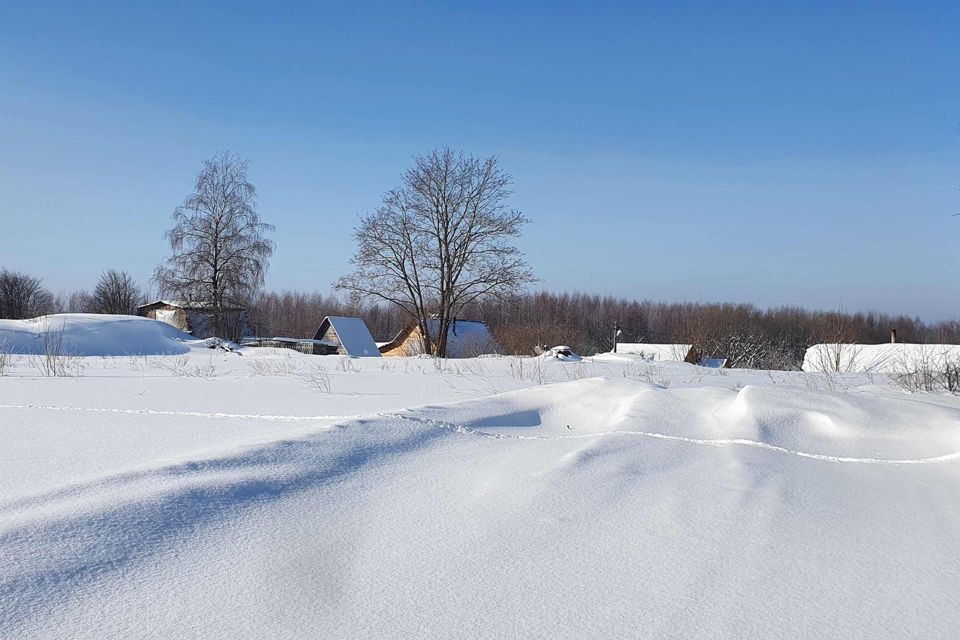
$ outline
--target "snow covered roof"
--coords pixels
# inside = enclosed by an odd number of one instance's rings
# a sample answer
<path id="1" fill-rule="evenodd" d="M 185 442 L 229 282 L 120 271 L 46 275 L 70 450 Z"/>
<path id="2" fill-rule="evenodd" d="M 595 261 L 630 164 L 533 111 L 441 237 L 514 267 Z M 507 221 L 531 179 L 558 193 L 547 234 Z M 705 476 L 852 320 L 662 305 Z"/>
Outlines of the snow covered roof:
<path id="1" fill-rule="evenodd" d="M 320 340 L 331 325 L 339 340 L 343 350 L 347 355 L 355 357 L 380 357 L 380 352 L 368 328 L 362 319 L 354 317 L 327 316 L 322 323 L 315 336 L 314 340 Z"/>
<path id="2" fill-rule="evenodd" d="M 171 300 L 167 300 L 160 299 L 136 307 L 139 310 L 159 305 L 175 307 L 185 309 L 191 309 L 202 310 L 211 308 L 213 303 L 205 302 L 194 302 Z M 232 305 L 226 305 L 222 307 L 225 310 L 244 310 L 244 307 Z"/>
<path id="3" fill-rule="evenodd" d="M 447 337 L 447 350 L 446 357 L 455 358 L 475 357 L 479 355 L 499 352 L 499 347 L 485 322 L 481 321 L 456 319 L 451 323 Z M 422 346 L 418 337 L 410 338 L 416 328 L 416 324 L 412 324 L 405 328 L 391 341 L 381 346 L 384 351 L 404 345 L 408 355 L 419 355 L 422 351 Z M 435 342 L 439 332 L 439 319 L 431 318 L 428 322 L 428 330 L 430 334 L 431 341 Z"/>
<path id="4" fill-rule="evenodd" d="M 640 355 L 648 360 L 655 361 L 675 361 L 682 362 L 686 360 L 692 349 L 692 344 L 661 344 L 639 343 L 617 343 L 617 352 L 623 354 Z"/>
<path id="5" fill-rule="evenodd" d="M 482 321 L 464 320 L 454 320 L 449 329 L 447 339 L 447 357 L 473 357 L 481 354 L 499 351 L 497 345 L 486 323 Z M 439 333 L 439 320 L 432 318 L 428 326 L 433 340 Z"/>
<path id="6" fill-rule="evenodd" d="M 837 343 L 839 344 L 819 344 L 811 346 L 806 351 L 802 367 L 803 371 L 818 372 L 898 373 L 914 370 L 919 366 L 934 366 L 945 361 L 960 362 L 960 345 L 944 344 L 912 344 L 908 343 L 854 344 Z"/>

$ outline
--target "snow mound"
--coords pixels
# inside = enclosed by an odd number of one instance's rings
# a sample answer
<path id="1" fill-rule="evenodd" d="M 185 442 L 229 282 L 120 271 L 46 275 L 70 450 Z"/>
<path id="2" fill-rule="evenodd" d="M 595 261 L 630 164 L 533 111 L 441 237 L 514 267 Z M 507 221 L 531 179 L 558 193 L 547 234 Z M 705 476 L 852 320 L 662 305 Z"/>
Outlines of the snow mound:
<path id="1" fill-rule="evenodd" d="M 189 352 L 192 344 L 203 346 L 202 342 L 164 322 L 137 316 L 94 314 L 55 314 L 27 320 L 0 320 L 0 351 L 22 355 L 42 354 L 48 351 L 48 347 L 60 346 L 56 349 L 63 355 L 84 356 L 149 355 L 177 355 Z"/>
<path id="2" fill-rule="evenodd" d="M 746 386 L 739 390 L 702 387 L 671 389 L 637 380 L 593 378 L 510 392 L 479 400 L 415 410 L 413 419 L 428 424 L 485 435 L 537 439 L 625 435 L 678 441 L 695 445 L 757 447 L 781 453 L 826 461 L 907 464 L 960 457 L 960 410 L 934 405 L 919 405 L 908 398 L 880 398 L 839 393 L 818 392 L 786 386 Z"/>

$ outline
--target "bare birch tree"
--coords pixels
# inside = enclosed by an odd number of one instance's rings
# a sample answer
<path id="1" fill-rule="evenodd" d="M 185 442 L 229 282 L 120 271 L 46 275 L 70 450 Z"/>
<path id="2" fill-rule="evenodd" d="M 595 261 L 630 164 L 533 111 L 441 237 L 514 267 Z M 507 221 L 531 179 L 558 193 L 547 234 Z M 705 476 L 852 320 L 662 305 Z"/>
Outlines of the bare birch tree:
<path id="1" fill-rule="evenodd" d="M 512 178 L 501 170 L 495 156 L 482 161 L 445 148 L 414 159 L 416 164 L 403 175 L 401 186 L 387 193 L 377 211 L 362 218 L 354 234 L 358 247 L 352 262 L 354 271 L 338 280 L 334 287 L 363 299 L 377 299 L 396 304 L 419 325 L 424 353 L 446 356 L 448 331 L 463 307 L 477 301 L 510 293 L 534 280 L 531 270 L 513 242 L 529 219 L 507 206 Z M 430 332 L 432 319 L 436 331 Z"/>
<path id="2" fill-rule="evenodd" d="M 262 287 L 275 244 L 265 236 L 275 228 L 261 221 L 257 206 L 255 186 L 247 180 L 248 163 L 238 156 L 224 152 L 205 162 L 196 180 L 195 190 L 173 214 L 174 226 L 166 234 L 173 252 L 170 261 L 157 267 L 154 278 L 162 295 L 177 296 L 185 302 L 208 308 L 215 334 L 237 340 L 239 327 L 234 309 L 248 305 L 255 293 Z"/>
<path id="3" fill-rule="evenodd" d="M 135 315 L 139 305 L 143 304 L 144 300 L 143 292 L 128 272 L 110 269 L 102 274 L 88 303 L 89 310 L 94 313 Z"/>

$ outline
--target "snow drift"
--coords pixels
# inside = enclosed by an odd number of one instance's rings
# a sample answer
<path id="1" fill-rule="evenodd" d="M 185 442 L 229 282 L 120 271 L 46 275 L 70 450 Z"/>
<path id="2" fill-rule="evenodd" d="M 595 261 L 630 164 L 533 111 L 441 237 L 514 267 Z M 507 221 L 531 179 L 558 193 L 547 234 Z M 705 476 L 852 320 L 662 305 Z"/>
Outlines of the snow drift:
<path id="1" fill-rule="evenodd" d="M 0 351 L 22 355 L 42 354 L 55 346 L 62 355 L 87 356 L 146 355 L 161 355 L 184 354 L 191 350 L 189 344 L 199 344 L 194 338 L 164 322 L 137 316 L 93 314 L 55 314 L 27 320 L 0 320 Z"/>
<path id="2" fill-rule="evenodd" d="M 118 378 L 0 379 L 17 393 L 0 399 L 0 420 L 7 446 L 0 449 L 0 633 L 17 638 L 105 637 L 172 638 L 342 637 L 545 638 L 949 638 L 959 626 L 960 522 L 960 401 L 949 396 L 913 396 L 870 385 L 844 393 L 820 391 L 784 381 L 814 378 L 802 372 L 783 378 L 733 370 L 718 376 L 683 364 L 656 364 L 665 384 L 639 380 L 637 363 L 585 359 L 583 363 L 538 362 L 567 373 L 595 367 L 606 375 L 537 387 L 515 381 L 511 358 L 471 360 L 460 375 L 426 360 L 352 362 L 352 369 L 332 372 L 331 393 L 298 396 L 299 379 L 270 378 L 270 393 L 252 393 L 269 382 L 236 369 L 220 378 Z M 217 356 L 241 368 L 258 359 Z M 461 401 L 440 403 L 432 398 L 451 391 Z M 315 361 L 291 353 L 290 366 Z"/>

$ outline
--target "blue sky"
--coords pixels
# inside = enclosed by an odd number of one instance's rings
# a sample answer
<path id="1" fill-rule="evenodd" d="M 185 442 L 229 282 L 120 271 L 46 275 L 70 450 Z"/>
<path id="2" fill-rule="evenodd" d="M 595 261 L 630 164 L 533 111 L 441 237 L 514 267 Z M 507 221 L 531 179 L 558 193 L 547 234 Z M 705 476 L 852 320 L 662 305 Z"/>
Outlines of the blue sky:
<path id="1" fill-rule="evenodd" d="M 857 3 L 594 3 L 372 4 L 124 3 L 0 3 L 0 265 L 38 275 L 55 291 L 91 287 L 102 270 L 120 267 L 144 281 L 168 252 L 163 237 L 173 210 L 189 192 L 202 160 L 224 149 L 247 156 L 264 219 L 277 227 L 269 288 L 330 290 L 330 283 L 349 268 L 352 229 L 359 215 L 374 209 L 415 155 L 445 144 L 481 156 L 496 154 L 516 180 L 513 204 L 533 219 L 521 243 L 544 288 L 667 300 L 732 301 L 907 313 L 931 320 L 956 317 L 960 270 L 960 175 L 960 3 L 861 2 Z"/>

